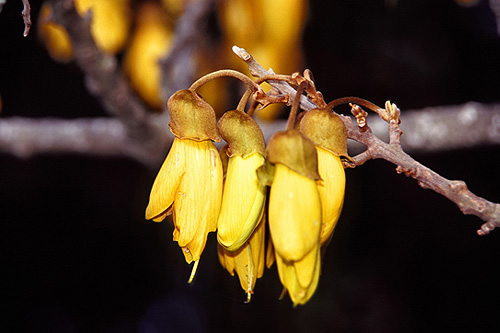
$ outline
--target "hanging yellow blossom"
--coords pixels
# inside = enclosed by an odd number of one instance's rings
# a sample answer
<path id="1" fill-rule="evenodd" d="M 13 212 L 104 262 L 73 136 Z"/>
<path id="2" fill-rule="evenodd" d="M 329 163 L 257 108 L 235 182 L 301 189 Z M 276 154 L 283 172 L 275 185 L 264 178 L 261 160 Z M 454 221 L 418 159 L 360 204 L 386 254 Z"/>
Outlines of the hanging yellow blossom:
<path id="1" fill-rule="evenodd" d="M 322 210 L 321 245 L 327 244 L 332 235 L 340 215 L 343 204 L 346 180 L 341 158 L 350 159 L 347 153 L 347 147 L 346 128 L 340 117 L 332 111 L 324 109 L 315 109 L 307 112 L 302 118 L 300 124 L 300 131 L 314 142 L 316 147 L 318 159 L 318 168 L 319 174 L 322 180 L 317 183 L 322 205 Z"/>
<path id="2" fill-rule="evenodd" d="M 244 112 L 235 110 L 226 112 L 219 122 L 219 129 L 223 138 L 228 142 L 227 153 L 229 157 L 223 195 L 221 211 L 218 221 L 218 243 L 229 251 L 236 251 L 246 242 L 259 222 L 263 214 L 266 195 L 266 187 L 258 181 L 256 170 L 264 164 L 265 160 L 264 156 L 265 150 L 264 139 L 260 129 L 253 119 Z"/>
<path id="3" fill-rule="evenodd" d="M 171 130 L 176 136 L 170 151 L 156 178 L 151 191 L 149 203 L 146 210 L 146 219 L 151 219 L 156 222 L 160 222 L 172 213 L 175 229 L 173 233 L 174 241 L 178 242 L 188 263 L 195 262 L 189 282 L 193 279 L 202 252 L 206 244 L 207 234 L 216 230 L 222 195 L 222 185 L 223 179 L 221 159 L 217 150 L 211 140 L 220 141 L 215 121 L 215 114 L 212 108 L 198 95 L 188 90 L 180 90 L 169 99 L 169 110 L 171 118 L 170 126 Z"/>
<path id="4" fill-rule="evenodd" d="M 228 144 L 221 154 L 227 156 L 227 166 L 221 210 L 218 221 L 219 260 L 232 276 L 236 270 L 243 290 L 247 292 L 247 302 L 249 302 L 257 279 L 263 275 L 265 256 L 265 229 L 264 212 L 266 193 L 266 188 L 259 180 L 257 176 L 257 169 L 265 163 L 265 144 L 261 130 L 252 118 L 242 111 L 227 111 L 219 121 L 219 128 L 221 135 Z"/>
<path id="5" fill-rule="evenodd" d="M 294 305 L 306 303 L 313 294 L 317 286 L 320 270 L 320 254 L 321 204 L 316 182 L 319 178 L 317 167 L 317 160 L 316 151 L 313 143 L 296 130 L 275 133 L 268 143 L 268 160 L 275 165 L 274 176 L 271 187 L 269 203 L 269 227 L 275 251 L 276 261 L 281 282 L 287 290 Z"/>

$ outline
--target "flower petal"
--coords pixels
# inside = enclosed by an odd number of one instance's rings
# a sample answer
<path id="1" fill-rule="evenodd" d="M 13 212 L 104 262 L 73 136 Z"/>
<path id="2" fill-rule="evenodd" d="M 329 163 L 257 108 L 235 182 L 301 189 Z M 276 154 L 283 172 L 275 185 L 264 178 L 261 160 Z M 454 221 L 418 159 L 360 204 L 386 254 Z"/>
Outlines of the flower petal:
<path id="1" fill-rule="evenodd" d="M 316 263 L 318 254 L 320 247 L 316 246 L 312 251 L 299 261 L 293 262 L 293 264 L 299 285 L 304 288 L 308 288 L 312 282 L 315 271 L 315 265 L 320 263 Z"/>
<path id="2" fill-rule="evenodd" d="M 265 202 L 266 190 L 264 186 L 258 180 L 256 171 L 260 166 L 264 164 L 265 158 L 259 153 L 255 153 L 245 158 L 238 156 L 233 156 L 229 160 L 223 195 L 221 210 L 218 220 L 218 242 L 230 251 L 235 251 L 241 247 L 248 239 L 252 234 L 262 216 Z"/>
<path id="3" fill-rule="evenodd" d="M 265 255 L 265 221 L 261 220 L 249 239 L 236 251 L 230 251 L 218 244 L 218 252 L 221 265 L 226 268 L 231 275 L 234 275 L 234 270 L 238 275 L 242 289 L 246 291 L 247 295 L 247 301 L 250 301 L 251 295 L 255 286 L 256 280 L 262 276 L 264 271 Z"/>
<path id="4" fill-rule="evenodd" d="M 299 304 L 305 304 L 313 295 L 318 285 L 321 268 L 320 267 L 321 259 L 319 250 L 310 251 L 316 255 L 311 257 L 314 258 L 315 264 L 312 266 L 308 264 L 308 269 L 312 269 L 312 273 L 307 273 L 312 277 L 309 284 L 307 286 L 303 286 L 299 283 L 297 268 L 293 263 L 285 261 L 283 259 L 277 252 L 275 253 L 279 276 L 283 285 L 287 290 L 291 299 L 295 306 Z M 305 268 L 303 266 L 299 269 Z"/>
<path id="5" fill-rule="evenodd" d="M 345 190 L 345 174 L 340 157 L 321 147 L 317 146 L 318 158 L 318 167 L 322 182 L 318 182 L 318 189 L 321 200 L 322 208 L 322 223 L 320 241 L 321 245 L 327 242 L 334 230 L 342 210 Z"/>
<path id="6" fill-rule="evenodd" d="M 152 219 L 156 222 L 161 222 L 166 216 L 170 214 L 170 210 L 176 193 L 182 178 L 185 172 L 186 160 L 184 145 L 188 144 L 188 140 L 184 140 L 175 138 L 168 154 L 157 175 L 153 184 L 148 205 L 146 209 L 145 216 L 146 219 Z"/>
<path id="7" fill-rule="evenodd" d="M 189 252 L 190 256 L 186 256 L 186 261 L 199 260 L 206 243 L 208 233 L 216 230 L 218 217 L 222 198 L 222 182 L 223 180 L 221 160 L 217 150 L 211 141 L 203 141 L 199 142 L 190 140 L 189 144 L 185 146 L 186 164 L 187 168 L 180 185 L 176 193 L 173 207 L 174 213 L 174 223 L 178 232 L 176 240 L 185 253 Z"/>
<path id="8" fill-rule="evenodd" d="M 279 253 L 282 258 L 287 261 L 299 261 L 313 249 L 319 243 L 319 239 L 321 224 L 321 203 L 315 181 L 307 177 L 301 175 L 278 162 L 276 166 L 273 183 L 271 187 L 269 206 L 269 223 L 270 231 L 275 250 Z"/>

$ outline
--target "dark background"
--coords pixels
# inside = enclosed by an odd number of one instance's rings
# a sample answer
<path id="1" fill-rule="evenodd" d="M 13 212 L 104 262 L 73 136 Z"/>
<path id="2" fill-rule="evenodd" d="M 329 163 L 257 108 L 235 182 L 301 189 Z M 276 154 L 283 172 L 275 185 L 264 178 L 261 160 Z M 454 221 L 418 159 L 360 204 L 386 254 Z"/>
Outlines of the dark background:
<path id="1" fill-rule="evenodd" d="M 395 172 L 394 166 L 384 161 L 371 161 L 353 170 L 347 170 L 346 205 L 324 260 L 322 274 L 316 294 L 306 305 L 294 308 L 288 298 L 278 300 L 282 288 L 274 266 L 257 283 L 251 304 L 244 304 L 245 296 L 237 281 L 221 268 L 217 260 L 215 236 L 211 233 L 194 284 L 186 285 L 190 270 L 173 238 L 171 222 L 157 224 L 144 220 L 143 215 L 156 170 L 149 170 L 132 160 L 64 155 L 45 155 L 23 160 L 2 152 L 0 156 L 0 291 L 2 331 L 37 332 L 158 332 L 301 331 L 365 332 L 496 331 L 500 328 L 500 231 L 481 238 L 475 234 L 482 222 L 477 217 L 463 216 L 455 205 L 433 192 L 419 188 L 415 181 Z M 473 8 L 462 8 L 453 1 L 400 0 L 394 8 L 381 1 L 313 1 L 304 38 L 307 67 L 313 70 L 317 86 L 328 100 L 347 95 L 357 95 L 381 105 L 387 98 L 397 103 L 402 110 L 475 101 L 487 103 L 500 101 L 500 42 L 494 17 L 485 0 Z M 40 4 L 32 0 L 34 27 L 27 38 L 23 38 L 22 1 L 8 0 L 0 16 L 0 94 L 4 105 L 0 119 L 14 116 L 67 118 L 107 116 L 96 100 L 86 92 L 82 75 L 74 64 L 63 65 L 52 62 L 36 38 L 36 19 Z M 416 159 L 449 179 L 464 179 L 473 192 L 494 202 L 500 202 L 498 167 L 499 147 L 494 146 L 430 154 L 412 154 Z"/>

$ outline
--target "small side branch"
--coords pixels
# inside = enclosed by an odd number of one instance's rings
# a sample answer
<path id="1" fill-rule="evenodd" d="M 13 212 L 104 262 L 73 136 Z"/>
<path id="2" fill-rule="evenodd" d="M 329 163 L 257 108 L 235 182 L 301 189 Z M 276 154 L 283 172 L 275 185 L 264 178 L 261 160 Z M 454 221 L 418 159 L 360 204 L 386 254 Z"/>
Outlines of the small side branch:
<path id="1" fill-rule="evenodd" d="M 257 63 L 253 57 L 244 49 L 233 45 L 232 51 L 239 57 L 246 62 L 249 67 L 250 71 L 253 76 L 258 78 L 263 77 L 269 75 L 275 74 L 272 70 L 268 71 L 264 69 L 261 65 Z M 274 80 L 266 80 L 270 85 L 277 90 L 277 92 L 285 96 L 290 96 L 289 101 L 292 102 L 296 93 L 296 90 L 286 82 L 282 81 Z M 301 96 L 301 108 L 308 110 L 318 107 L 314 103 L 309 100 L 306 96 Z"/>

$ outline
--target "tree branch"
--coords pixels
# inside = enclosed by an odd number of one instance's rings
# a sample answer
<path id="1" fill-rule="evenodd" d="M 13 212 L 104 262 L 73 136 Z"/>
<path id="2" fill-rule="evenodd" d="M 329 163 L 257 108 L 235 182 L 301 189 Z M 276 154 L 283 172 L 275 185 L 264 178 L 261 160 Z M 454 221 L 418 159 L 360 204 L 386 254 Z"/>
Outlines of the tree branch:
<path id="1" fill-rule="evenodd" d="M 27 158 L 42 153 L 70 153 L 89 154 L 101 156 L 129 156 L 141 161 L 147 160 L 146 152 L 132 140 L 128 137 L 126 128 L 119 120 L 110 118 L 78 119 L 72 120 L 50 119 L 33 119 L 17 117 L 0 120 L 0 151 L 13 154 L 18 157 Z"/>
<path id="2" fill-rule="evenodd" d="M 403 151 L 400 140 L 402 132 L 399 126 L 400 120 L 400 112 L 396 106 L 387 102 L 385 108 L 385 114 L 379 112 L 379 116 L 387 120 L 389 143 L 384 142 L 374 135 L 366 120 L 366 113 L 358 105 L 351 105 L 353 114 L 356 118 L 356 124 L 350 116 L 341 116 L 347 128 L 347 137 L 360 143 L 366 147 L 365 151 L 354 157 L 354 163 L 347 165 L 351 167 L 359 166 L 370 159 L 382 158 L 396 165 L 396 171 L 416 179 L 419 185 L 423 188 L 430 189 L 444 196 L 456 204 L 464 214 L 476 215 L 485 222 L 478 231 L 478 235 L 485 235 L 500 225 L 500 205 L 486 200 L 473 194 L 468 189 L 464 181 L 448 180 L 416 161 Z M 247 63 L 252 74 L 257 77 L 261 77 L 272 74 L 265 70 L 243 49 L 233 46 L 233 51 L 243 60 Z M 461 110 L 458 117 L 464 127 L 476 122 L 479 116 L 477 108 L 473 107 L 469 104 L 467 108 Z M 293 100 L 296 93 L 292 86 L 285 86 L 281 83 L 277 84 L 273 81 L 267 82 L 282 94 L 287 94 L 289 100 Z M 317 106 L 310 101 L 301 102 L 301 109 L 309 110 Z M 498 125 L 500 121 L 496 120 L 493 134 L 494 140 L 498 140 Z M 457 125 L 452 132 L 457 135 L 463 135 L 462 129 Z M 433 123 L 439 127 L 440 121 L 432 122 L 428 118 L 424 125 Z M 450 118 L 451 114 L 449 112 L 439 116 L 439 117 Z M 431 139 L 435 139 L 439 132 L 432 132 Z"/>

